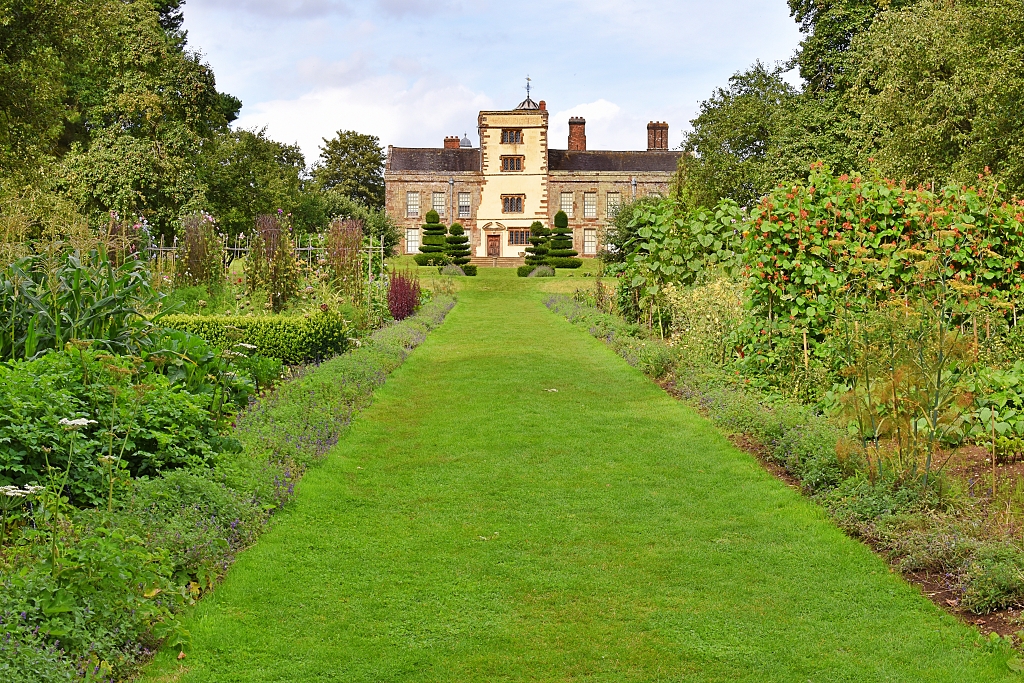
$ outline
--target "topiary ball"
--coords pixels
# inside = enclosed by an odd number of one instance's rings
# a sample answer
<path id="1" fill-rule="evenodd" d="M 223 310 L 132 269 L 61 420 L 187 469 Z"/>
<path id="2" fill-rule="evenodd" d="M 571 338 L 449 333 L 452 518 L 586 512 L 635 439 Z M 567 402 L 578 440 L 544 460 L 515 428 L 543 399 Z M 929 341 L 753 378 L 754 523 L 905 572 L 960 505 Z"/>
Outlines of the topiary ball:
<path id="1" fill-rule="evenodd" d="M 435 224 L 439 222 L 439 214 L 435 210 L 431 210 L 427 212 L 425 219 L 427 223 Z"/>

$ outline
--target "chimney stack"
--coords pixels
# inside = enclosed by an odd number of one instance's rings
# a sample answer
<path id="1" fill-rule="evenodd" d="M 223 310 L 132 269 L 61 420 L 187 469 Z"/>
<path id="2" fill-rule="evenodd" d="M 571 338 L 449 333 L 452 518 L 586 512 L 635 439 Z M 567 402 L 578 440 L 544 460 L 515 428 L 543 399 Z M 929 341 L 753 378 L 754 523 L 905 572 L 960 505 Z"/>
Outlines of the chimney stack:
<path id="1" fill-rule="evenodd" d="M 668 150 L 668 131 L 669 127 L 666 122 L 655 122 L 653 121 L 648 124 L 648 151 L 657 150 Z"/>
<path id="2" fill-rule="evenodd" d="M 581 117 L 570 117 L 569 124 L 568 149 L 571 151 L 586 151 L 585 119 Z"/>
<path id="3" fill-rule="evenodd" d="M 444 149 L 460 149 L 460 138 L 457 136 L 446 136 L 444 140 Z"/>
<path id="4" fill-rule="evenodd" d="M 539 110 L 546 110 L 546 102 L 542 99 L 539 103 Z"/>

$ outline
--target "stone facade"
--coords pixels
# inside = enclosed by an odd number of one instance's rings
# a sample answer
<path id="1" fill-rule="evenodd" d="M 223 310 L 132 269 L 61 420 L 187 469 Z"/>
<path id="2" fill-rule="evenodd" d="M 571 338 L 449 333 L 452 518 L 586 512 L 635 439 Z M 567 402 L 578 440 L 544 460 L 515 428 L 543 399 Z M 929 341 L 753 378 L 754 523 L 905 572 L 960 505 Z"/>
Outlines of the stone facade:
<path id="1" fill-rule="evenodd" d="M 548 148 L 548 112 L 544 102 L 533 103 L 529 98 L 513 111 L 481 111 L 478 117 L 479 148 L 472 148 L 469 140 L 448 136 L 442 148 L 388 148 L 385 176 L 387 211 L 402 228 L 402 253 L 417 253 L 424 215 L 434 207 L 446 223 L 459 222 L 467 229 L 473 259 L 485 264 L 496 258 L 521 262 L 527 245 L 525 235 L 531 223 L 538 220 L 550 228 L 556 212 L 563 208 L 569 216 L 576 250 L 584 257 L 594 256 L 601 247 L 601 234 L 620 205 L 643 195 L 666 192 L 681 153 L 667 150 L 668 125 L 657 121 L 648 125 L 648 151 L 587 151 L 584 119 L 572 117 L 567 150 Z"/>

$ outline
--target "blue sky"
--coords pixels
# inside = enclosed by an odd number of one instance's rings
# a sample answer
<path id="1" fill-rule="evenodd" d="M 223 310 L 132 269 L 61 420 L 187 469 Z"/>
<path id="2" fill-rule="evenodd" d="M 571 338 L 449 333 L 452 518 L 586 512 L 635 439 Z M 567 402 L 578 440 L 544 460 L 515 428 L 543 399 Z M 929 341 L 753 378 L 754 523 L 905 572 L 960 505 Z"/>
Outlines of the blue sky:
<path id="1" fill-rule="evenodd" d="M 301 145 L 309 163 L 315 161 L 322 138 L 346 128 L 379 136 L 383 145 L 437 147 L 445 135 L 468 133 L 476 145 L 475 121 L 479 109 L 511 109 L 524 98 L 525 76 L 533 78 L 533 99 L 545 99 L 551 114 L 550 146 L 564 148 L 569 116 L 585 116 L 589 149 L 645 149 L 647 121 L 660 119 L 670 123 L 670 145 L 677 146 L 701 102 L 734 73 L 759 59 L 770 64 L 791 58 L 801 37 L 784 0 L 653 1 L 577 0 L 511 2 L 439 0 L 188 0 L 184 10 L 189 42 L 214 67 L 219 88 L 243 99 L 240 127 L 267 127 L 272 138 Z"/>

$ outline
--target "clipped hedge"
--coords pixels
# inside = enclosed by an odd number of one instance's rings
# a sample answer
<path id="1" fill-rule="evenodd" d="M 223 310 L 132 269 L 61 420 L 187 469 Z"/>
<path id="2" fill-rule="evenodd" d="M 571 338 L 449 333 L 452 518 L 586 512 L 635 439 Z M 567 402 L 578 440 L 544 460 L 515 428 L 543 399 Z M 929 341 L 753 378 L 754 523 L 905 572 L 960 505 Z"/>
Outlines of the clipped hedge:
<path id="1" fill-rule="evenodd" d="M 301 316 L 223 316 L 169 315 L 161 318 L 161 324 L 165 327 L 197 335 L 213 345 L 225 348 L 237 343 L 253 344 L 260 355 L 278 359 L 289 364 L 298 364 L 326 359 L 344 352 L 349 344 L 350 323 L 334 313 L 318 313 Z"/>

